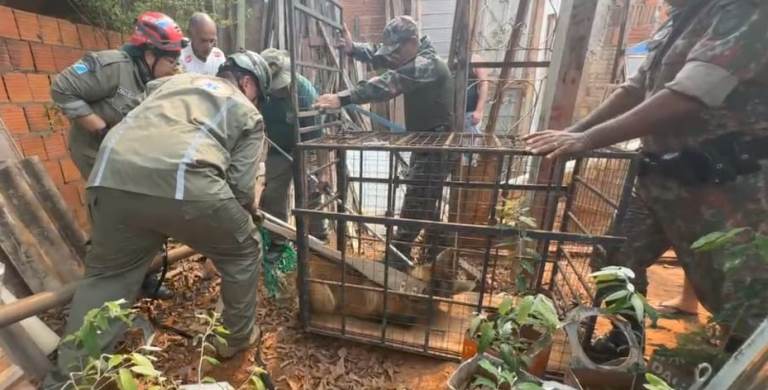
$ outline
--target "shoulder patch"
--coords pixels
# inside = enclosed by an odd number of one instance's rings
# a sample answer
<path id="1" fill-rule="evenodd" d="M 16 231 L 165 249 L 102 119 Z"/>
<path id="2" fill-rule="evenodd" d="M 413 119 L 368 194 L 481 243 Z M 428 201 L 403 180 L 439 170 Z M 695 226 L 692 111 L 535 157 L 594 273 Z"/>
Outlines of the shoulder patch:
<path id="1" fill-rule="evenodd" d="M 234 92 L 233 88 L 224 82 L 210 78 L 204 77 L 193 80 L 193 85 L 198 88 L 205 90 L 214 95 L 224 97 L 231 96 Z"/>
<path id="2" fill-rule="evenodd" d="M 72 66 L 72 67 L 75 73 L 79 75 L 86 73 L 90 70 L 87 64 L 86 65 L 83 61 L 79 61 Z"/>

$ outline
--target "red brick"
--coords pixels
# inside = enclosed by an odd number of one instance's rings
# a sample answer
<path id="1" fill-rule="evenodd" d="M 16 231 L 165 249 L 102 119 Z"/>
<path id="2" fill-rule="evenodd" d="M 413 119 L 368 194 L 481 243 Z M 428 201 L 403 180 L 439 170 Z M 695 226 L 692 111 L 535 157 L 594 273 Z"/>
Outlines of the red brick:
<path id="1" fill-rule="evenodd" d="M 82 48 L 88 50 L 99 50 L 99 44 L 97 41 L 93 26 L 81 24 L 76 24 L 76 25 Z"/>
<path id="2" fill-rule="evenodd" d="M 59 19 L 58 21 L 62 39 L 62 43 L 66 46 L 79 48 L 82 47 L 76 25 L 70 22 L 65 20 Z"/>
<path id="3" fill-rule="evenodd" d="M 39 15 L 40 33 L 43 43 L 50 44 L 60 45 L 62 42 L 61 34 L 58 20 L 55 18 Z"/>
<path id="4" fill-rule="evenodd" d="M 11 8 L 0 6 L 0 37 L 4 37 L 17 39 L 19 38 L 19 34 L 15 18 L 13 14 L 13 10 Z"/>
<path id="5" fill-rule="evenodd" d="M 109 47 L 113 49 L 117 49 L 121 47 L 124 41 L 123 42 L 122 36 L 120 33 L 113 31 L 108 31 L 107 35 L 109 46 Z"/>
<path id="6" fill-rule="evenodd" d="M 24 110 L 25 114 L 28 125 L 31 132 L 43 131 L 47 131 L 51 128 L 49 119 L 47 111 L 44 105 L 40 104 L 33 104 L 31 105 L 25 105 Z"/>
<path id="7" fill-rule="evenodd" d="M 74 209 L 81 208 L 82 204 L 81 204 L 79 195 L 77 189 L 78 183 L 67 183 L 60 187 L 60 190 L 64 199 L 68 206 Z"/>
<path id="8" fill-rule="evenodd" d="M 49 176 L 53 181 L 56 185 L 56 186 L 60 188 L 64 186 L 64 180 L 60 165 L 58 160 L 51 160 L 43 162 L 45 169 Z"/>
<path id="9" fill-rule="evenodd" d="M 53 46 L 53 52 L 54 60 L 57 71 L 60 72 L 67 68 L 82 58 L 84 54 L 84 50 L 65 47 L 57 46 Z"/>
<path id="10" fill-rule="evenodd" d="M 14 9 L 14 12 L 21 39 L 30 41 L 41 42 L 40 27 L 37 14 Z"/>
<path id="11" fill-rule="evenodd" d="M 73 161 L 69 158 L 65 158 L 59 161 L 62 169 L 63 176 L 66 183 L 70 183 L 76 181 L 81 180 L 81 176 L 79 171 Z"/>
<path id="12" fill-rule="evenodd" d="M 9 102 L 9 99 L 7 93 L 5 89 L 5 85 L 1 77 L 0 79 L 0 103 L 5 103 Z"/>
<path id="13" fill-rule="evenodd" d="M 0 39 L 0 73 L 8 72 L 13 70 L 13 67 L 11 63 L 9 54 L 4 40 Z"/>
<path id="14" fill-rule="evenodd" d="M 20 147 L 25 157 L 38 156 L 42 160 L 47 160 L 47 156 L 45 150 L 43 141 L 41 136 L 31 135 L 19 139 Z"/>
<path id="15" fill-rule="evenodd" d="M 7 73 L 2 76 L 11 102 L 29 102 L 33 100 L 32 93 L 29 88 L 26 75 L 21 73 Z"/>
<path id="16" fill-rule="evenodd" d="M 86 204 L 86 191 L 84 187 L 84 185 L 78 185 L 78 192 L 82 206 Z"/>
<path id="17" fill-rule="evenodd" d="M 50 80 L 48 75 L 44 74 L 27 74 L 28 79 L 29 87 L 32 93 L 33 99 L 36 102 L 46 102 L 51 101 L 50 86 Z"/>
<path id="18" fill-rule="evenodd" d="M 52 46 L 44 44 L 36 43 L 32 43 L 30 44 L 33 56 L 35 67 L 38 72 L 56 72 L 56 67 L 54 58 L 53 53 Z"/>
<path id="19" fill-rule="evenodd" d="M 6 105 L 0 105 L 0 117 L 11 134 L 19 135 L 29 133 L 29 128 L 23 110 L 19 105 Z"/>
<path id="20" fill-rule="evenodd" d="M 62 134 L 57 132 L 51 134 L 43 139 L 44 141 L 46 152 L 49 158 L 53 159 L 65 157 L 69 154 L 68 150 L 67 145 Z"/>
<path id="21" fill-rule="evenodd" d="M 97 28 L 93 28 L 94 36 L 98 50 L 105 50 L 110 48 L 108 38 L 108 31 L 103 29 Z"/>
<path id="22" fill-rule="evenodd" d="M 29 44 L 29 42 L 11 39 L 6 39 L 5 41 L 12 66 L 17 69 L 22 70 L 34 70 L 34 63 L 31 50 Z"/>

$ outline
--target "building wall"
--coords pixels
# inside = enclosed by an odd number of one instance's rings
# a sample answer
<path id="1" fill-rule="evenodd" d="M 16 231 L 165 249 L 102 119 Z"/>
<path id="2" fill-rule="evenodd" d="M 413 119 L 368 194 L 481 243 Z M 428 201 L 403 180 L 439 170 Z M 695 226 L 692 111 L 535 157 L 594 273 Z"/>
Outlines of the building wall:
<path id="1" fill-rule="evenodd" d="M 385 0 L 341 0 L 344 11 L 344 19 L 347 26 L 352 33 L 354 39 L 364 42 L 379 42 L 381 39 L 381 33 L 386 23 Z"/>
<path id="2" fill-rule="evenodd" d="M 119 47 L 125 39 L 121 34 L 63 20 L 0 6 L 0 116 L 17 146 L 25 157 L 38 156 L 65 200 L 72 209 L 81 226 L 88 226 L 88 220 L 84 205 L 85 201 L 84 182 L 69 155 L 67 140 L 70 124 L 66 117 L 53 107 L 50 94 L 50 84 L 55 75 L 79 59 L 87 51 Z"/>
<path id="3" fill-rule="evenodd" d="M 575 115 L 577 120 L 582 118 L 597 107 L 611 91 L 611 73 L 619 40 L 620 23 L 622 15 L 624 0 L 602 0 L 599 4 L 582 81 Z M 648 39 L 659 26 L 666 16 L 663 0 L 632 0 L 628 17 L 627 42 L 627 47 Z"/>

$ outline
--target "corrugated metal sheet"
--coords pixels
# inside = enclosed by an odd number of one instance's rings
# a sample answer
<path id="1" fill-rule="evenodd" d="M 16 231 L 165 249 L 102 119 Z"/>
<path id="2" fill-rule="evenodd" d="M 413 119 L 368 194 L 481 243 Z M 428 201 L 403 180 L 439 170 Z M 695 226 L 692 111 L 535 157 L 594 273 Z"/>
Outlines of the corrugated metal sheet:
<path id="1" fill-rule="evenodd" d="M 452 37 L 452 32 L 455 8 L 455 0 L 421 0 L 419 20 L 421 24 L 421 33 L 429 36 L 440 56 L 447 58 L 449 54 Z"/>
<path id="2" fill-rule="evenodd" d="M 38 158 L 34 157 L 16 161 L 7 159 L 0 166 L 0 256 L 8 266 L 13 267 L 32 293 L 55 289 L 78 279 L 82 276 L 86 236 L 75 221 L 74 215 L 67 207 L 63 199 Z"/>

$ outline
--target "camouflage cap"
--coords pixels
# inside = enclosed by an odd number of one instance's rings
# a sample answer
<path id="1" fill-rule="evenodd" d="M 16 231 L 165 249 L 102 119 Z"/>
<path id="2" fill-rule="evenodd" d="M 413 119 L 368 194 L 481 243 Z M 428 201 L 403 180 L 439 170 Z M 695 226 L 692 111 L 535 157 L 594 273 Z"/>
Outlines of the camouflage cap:
<path id="1" fill-rule="evenodd" d="M 276 91 L 286 87 L 291 83 L 290 63 L 290 54 L 286 51 L 273 48 L 267 48 L 260 54 L 269 65 L 272 77 L 271 91 Z"/>
<path id="2" fill-rule="evenodd" d="M 376 55 L 387 56 L 399 48 L 400 44 L 412 38 L 419 38 L 419 31 L 417 23 L 409 16 L 400 15 L 394 18 L 387 23 L 383 31 L 382 44 L 376 53 Z"/>

